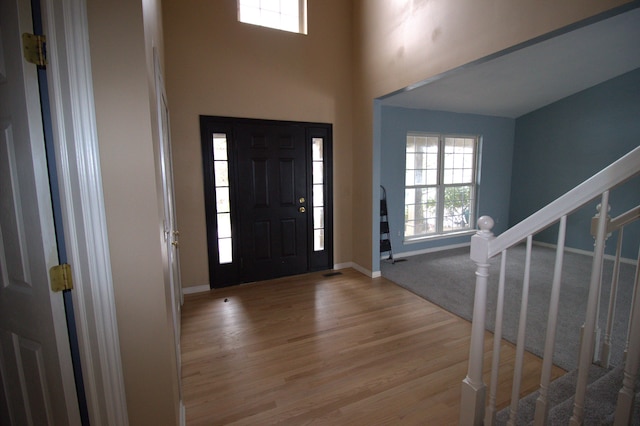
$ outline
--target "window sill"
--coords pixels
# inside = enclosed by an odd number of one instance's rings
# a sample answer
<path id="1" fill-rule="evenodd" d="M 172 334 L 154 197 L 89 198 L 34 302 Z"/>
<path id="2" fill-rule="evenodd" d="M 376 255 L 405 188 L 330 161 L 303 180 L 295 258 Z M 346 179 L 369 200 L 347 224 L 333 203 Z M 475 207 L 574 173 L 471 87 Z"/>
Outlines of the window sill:
<path id="1" fill-rule="evenodd" d="M 443 234 L 438 234 L 410 239 L 404 239 L 403 242 L 404 245 L 409 245 L 419 243 L 450 238 L 464 236 L 470 236 L 476 234 L 477 230 L 473 229 L 471 230 L 467 230 L 458 232 L 454 232 Z"/>

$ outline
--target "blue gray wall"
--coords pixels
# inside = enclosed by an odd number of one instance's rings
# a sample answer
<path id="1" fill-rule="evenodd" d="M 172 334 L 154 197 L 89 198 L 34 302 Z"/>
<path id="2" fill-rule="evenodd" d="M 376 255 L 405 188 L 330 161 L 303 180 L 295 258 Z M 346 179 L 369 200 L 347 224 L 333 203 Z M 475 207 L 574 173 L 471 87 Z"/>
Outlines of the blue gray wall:
<path id="1" fill-rule="evenodd" d="M 404 228 L 404 180 L 406 135 L 408 131 L 418 131 L 481 136 L 481 172 L 479 184 L 479 216 L 487 214 L 493 217 L 496 222 L 494 232 L 499 233 L 508 228 L 513 147 L 515 131 L 515 120 L 506 118 L 382 106 L 381 110 L 380 151 L 380 182 L 387 190 L 392 245 L 394 253 L 410 252 L 469 242 L 470 236 L 455 237 L 430 240 L 404 245 L 402 235 Z"/>
<path id="2" fill-rule="evenodd" d="M 516 122 L 509 224 L 513 225 L 580 183 L 636 147 L 640 145 L 640 68 L 518 118 Z M 591 217 L 595 214 L 596 201 L 568 217 L 567 237 L 566 246 L 586 250 L 593 250 L 593 240 L 589 233 Z M 640 192 L 640 178 L 636 178 L 612 191 L 610 198 L 611 215 L 615 216 L 638 204 Z M 640 222 L 626 228 L 622 256 L 636 259 L 640 238 Z M 554 227 L 538 235 L 535 239 L 555 244 L 558 229 Z M 610 241 L 606 250 L 612 254 L 615 244 Z"/>

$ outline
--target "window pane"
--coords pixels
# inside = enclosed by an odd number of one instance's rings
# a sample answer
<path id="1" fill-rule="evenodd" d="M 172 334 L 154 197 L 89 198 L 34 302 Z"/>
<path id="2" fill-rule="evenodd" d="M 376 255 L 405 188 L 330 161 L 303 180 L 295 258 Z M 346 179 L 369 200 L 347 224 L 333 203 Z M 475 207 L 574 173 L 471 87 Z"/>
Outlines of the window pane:
<path id="1" fill-rule="evenodd" d="M 407 138 L 406 152 L 408 153 L 411 152 L 415 152 L 415 137 L 413 136 L 408 135 Z"/>
<path id="2" fill-rule="evenodd" d="M 406 156 L 406 169 L 415 169 L 415 154 L 413 153 L 407 153 Z"/>
<path id="3" fill-rule="evenodd" d="M 261 0 L 261 8 L 264 10 L 274 11 L 279 12 L 280 10 L 280 0 Z"/>
<path id="4" fill-rule="evenodd" d="M 233 259 L 232 258 L 232 241 L 230 238 L 218 239 L 218 247 L 219 263 L 222 264 L 232 263 Z"/>
<path id="5" fill-rule="evenodd" d="M 222 161 L 223 160 L 227 160 L 227 145 L 226 134 L 213 134 L 213 152 L 214 160 Z"/>
<path id="6" fill-rule="evenodd" d="M 415 202 L 415 189 L 411 188 L 407 188 L 406 190 L 405 188 L 405 204 L 414 204 Z"/>
<path id="7" fill-rule="evenodd" d="M 313 162 L 313 170 L 312 174 L 313 184 L 322 184 L 323 182 L 323 162 Z"/>
<path id="8" fill-rule="evenodd" d="M 214 166 L 215 186 L 217 187 L 224 186 L 229 187 L 228 172 L 228 163 L 225 161 L 214 161 Z"/>
<path id="9" fill-rule="evenodd" d="M 453 164 L 454 158 L 453 153 L 451 152 L 445 152 L 444 161 L 444 165 L 445 169 L 452 169 L 454 166 L 454 162 Z"/>
<path id="10" fill-rule="evenodd" d="M 411 186 L 415 185 L 414 172 L 413 170 L 407 170 L 405 174 L 405 185 L 407 186 Z"/>
<path id="11" fill-rule="evenodd" d="M 262 9 L 261 14 L 261 25 L 268 27 L 273 28 L 283 29 L 280 24 L 280 13 Z"/>
<path id="12" fill-rule="evenodd" d="M 473 154 L 469 153 L 465 153 L 464 156 L 464 158 L 463 167 L 468 168 L 472 168 L 473 166 Z"/>
<path id="13" fill-rule="evenodd" d="M 323 139 L 321 138 L 313 138 L 312 141 L 312 160 L 315 161 L 322 161 L 323 159 Z"/>
<path id="14" fill-rule="evenodd" d="M 415 210 L 415 205 L 413 204 L 408 204 L 406 205 L 405 206 L 405 220 L 406 222 L 413 221 L 415 218 L 415 214 L 414 216 Z"/>
<path id="15" fill-rule="evenodd" d="M 239 10 L 239 21 L 246 23 L 257 25 L 260 25 L 261 21 L 260 20 L 260 9 L 258 8 L 246 7 L 242 6 Z"/>
<path id="16" fill-rule="evenodd" d="M 426 182 L 424 182 L 428 185 L 436 185 L 438 182 L 438 177 L 437 170 L 427 170 L 426 173 Z"/>
<path id="17" fill-rule="evenodd" d="M 472 183 L 474 166 L 473 162 L 475 139 L 471 138 L 445 138 L 445 143 L 444 184 L 468 183 Z"/>
<path id="18" fill-rule="evenodd" d="M 297 15 L 294 16 L 282 14 L 280 17 L 280 29 L 291 32 L 298 32 L 299 28 L 299 20 Z"/>
<path id="19" fill-rule="evenodd" d="M 419 152 L 422 153 L 426 152 L 427 148 L 427 137 L 421 136 L 416 136 L 415 139 L 415 152 Z"/>
<path id="20" fill-rule="evenodd" d="M 405 221 L 405 229 L 404 233 L 405 237 L 410 237 L 415 236 L 415 231 L 414 227 L 413 222 L 409 221 Z"/>
<path id="21" fill-rule="evenodd" d="M 315 229 L 324 228 L 324 208 L 322 207 L 314 207 L 313 212 L 314 213 L 313 220 L 313 228 Z"/>
<path id="22" fill-rule="evenodd" d="M 217 187 L 216 190 L 216 209 L 217 213 L 221 213 L 230 212 L 229 191 L 229 187 Z"/>
<path id="23" fill-rule="evenodd" d="M 229 213 L 218 213 L 217 216 L 217 225 L 218 237 L 219 239 L 226 238 L 231 238 L 231 222 Z"/>
<path id="24" fill-rule="evenodd" d="M 438 157 L 437 152 L 433 153 L 428 153 L 427 156 L 427 168 L 430 169 L 437 169 L 438 165 Z"/>
<path id="25" fill-rule="evenodd" d="M 320 251 L 324 250 L 325 245 L 324 238 L 324 229 L 318 229 L 314 230 L 314 251 Z"/>
<path id="26" fill-rule="evenodd" d="M 466 229 L 470 229 L 471 195 L 471 186 L 453 186 L 445 188 L 444 193 L 443 231 L 449 231 Z"/>
<path id="27" fill-rule="evenodd" d="M 313 206 L 316 207 L 323 206 L 324 204 L 323 189 L 323 185 L 313 185 Z"/>

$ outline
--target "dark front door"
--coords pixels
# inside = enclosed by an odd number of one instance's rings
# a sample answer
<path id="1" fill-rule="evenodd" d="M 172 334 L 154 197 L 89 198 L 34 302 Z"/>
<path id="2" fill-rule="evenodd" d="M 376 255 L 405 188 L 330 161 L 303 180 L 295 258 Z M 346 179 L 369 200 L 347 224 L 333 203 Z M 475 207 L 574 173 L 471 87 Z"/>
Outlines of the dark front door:
<path id="1" fill-rule="evenodd" d="M 307 186 L 305 132 L 304 126 L 267 123 L 238 125 L 236 131 L 237 185 L 237 195 L 239 242 L 241 249 L 241 281 L 252 281 L 269 278 L 303 273 L 307 271 Z"/>
<path id="2" fill-rule="evenodd" d="M 206 116 L 200 116 L 202 143 L 210 282 L 212 288 L 332 268 L 332 221 L 331 124 L 307 123 Z"/>

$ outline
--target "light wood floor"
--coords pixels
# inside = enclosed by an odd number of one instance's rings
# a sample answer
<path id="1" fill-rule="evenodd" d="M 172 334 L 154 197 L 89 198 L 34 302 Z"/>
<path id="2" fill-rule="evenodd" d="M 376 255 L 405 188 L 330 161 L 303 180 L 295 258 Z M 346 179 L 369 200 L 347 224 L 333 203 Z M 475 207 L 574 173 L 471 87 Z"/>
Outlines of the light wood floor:
<path id="1" fill-rule="evenodd" d="M 182 314 L 182 384 L 188 426 L 242 424 L 248 425 L 285 424 L 378 425 L 392 424 L 439 425 L 458 424 L 460 385 L 466 374 L 470 323 L 445 311 L 383 278 L 371 279 L 349 268 L 340 275 L 328 277 L 318 273 L 239 286 L 186 296 Z M 503 407 L 510 392 L 510 375 L 507 364 L 512 365 L 515 351 L 511 344 L 503 343 L 502 357 L 503 369 L 497 403 Z M 537 389 L 541 361 L 532 355 L 526 354 L 522 394 Z M 487 332 L 485 371 L 489 368 L 492 342 Z M 563 374 L 562 370 L 554 369 L 554 377 Z"/>

